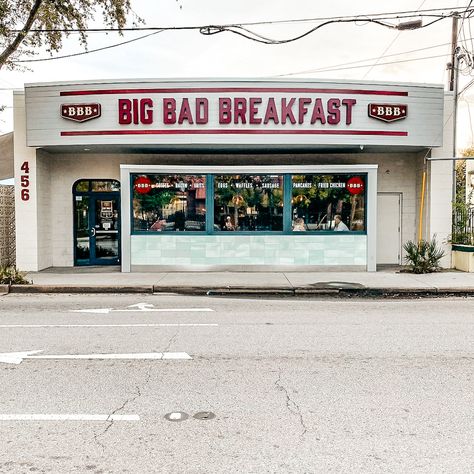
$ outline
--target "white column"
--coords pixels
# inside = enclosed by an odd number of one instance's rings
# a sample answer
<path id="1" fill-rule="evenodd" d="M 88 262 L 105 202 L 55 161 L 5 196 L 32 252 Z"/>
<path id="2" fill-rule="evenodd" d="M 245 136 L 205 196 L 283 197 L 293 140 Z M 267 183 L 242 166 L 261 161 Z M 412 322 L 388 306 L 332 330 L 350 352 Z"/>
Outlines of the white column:
<path id="1" fill-rule="evenodd" d="M 429 162 L 427 170 L 427 201 L 426 205 L 427 233 L 424 237 L 426 239 L 431 239 L 436 235 L 437 242 L 444 250 L 446 254 L 440 264 L 445 268 L 451 267 L 451 246 L 448 242 L 452 229 L 452 216 L 453 160 L 444 160 L 436 161 L 435 158 L 448 158 L 453 156 L 453 97 L 452 93 L 445 93 L 443 125 L 443 146 L 438 148 L 432 148 L 431 157 L 435 159 Z"/>
<path id="2" fill-rule="evenodd" d="M 120 168 L 121 196 L 121 272 L 131 272 L 131 231 L 130 198 L 130 171 L 125 165 L 121 165 Z"/>
<path id="3" fill-rule="evenodd" d="M 367 226 L 367 271 L 376 271 L 376 260 L 377 258 L 376 254 L 377 248 L 377 168 L 368 171 L 367 212 L 366 220 Z"/>
<path id="4" fill-rule="evenodd" d="M 20 270 L 29 271 L 35 271 L 39 270 L 38 253 L 37 203 L 36 176 L 36 148 L 26 147 L 26 127 L 25 98 L 23 92 L 14 92 L 14 166 L 15 190 L 16 248 L 16 265 Z"/>

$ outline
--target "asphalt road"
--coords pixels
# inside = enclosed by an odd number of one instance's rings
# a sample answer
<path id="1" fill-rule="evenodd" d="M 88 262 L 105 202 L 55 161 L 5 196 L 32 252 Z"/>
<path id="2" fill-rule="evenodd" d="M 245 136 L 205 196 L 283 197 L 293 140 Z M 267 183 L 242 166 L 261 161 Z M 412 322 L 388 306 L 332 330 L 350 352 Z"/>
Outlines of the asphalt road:
<path id="1" fill-rule="evenodd" d="M 0 361 L 0 472 L 107 473 L 432 473 L 474 473 L 474 299 L 369 300 L 311 299 L 236 299 L 175 296 L 103 295 L 9 295 L 0 298 L 0 353 L 39 351 L 17 364 Z M 62 357 L 130 354 L 183 353 L 189 354 L 193 360 L 79 359 Z M 181 411 L 190 417 L 181 421 L 168 421 L 164 415 Z M 216 414 L 212 419 L 194 419 L 198 412 Z M 80 418 L 59 420 L 58 415 Z"/>

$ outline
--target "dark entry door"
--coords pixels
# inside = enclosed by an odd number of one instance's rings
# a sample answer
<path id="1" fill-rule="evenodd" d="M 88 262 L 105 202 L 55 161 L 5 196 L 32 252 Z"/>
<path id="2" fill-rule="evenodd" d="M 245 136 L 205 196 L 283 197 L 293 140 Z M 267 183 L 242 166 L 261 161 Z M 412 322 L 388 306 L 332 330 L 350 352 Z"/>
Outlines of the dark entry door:
<path id="1" fill-rule="evenodd" d="M 117 265 L 120 261 L 120 220 L 119 216 L 120 206 L 120 194 L 115 192 L 101 193 L 94 192 L 74 196 L 75 210 L 75 265 Z"/>

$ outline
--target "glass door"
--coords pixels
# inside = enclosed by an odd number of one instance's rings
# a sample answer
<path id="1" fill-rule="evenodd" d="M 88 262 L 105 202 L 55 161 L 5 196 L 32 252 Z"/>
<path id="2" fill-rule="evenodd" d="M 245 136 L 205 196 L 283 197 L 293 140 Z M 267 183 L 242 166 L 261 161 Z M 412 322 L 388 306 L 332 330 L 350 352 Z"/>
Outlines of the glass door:
<path id="1" fill-rule="evenodd" d="M 89 211 L 90 205 L 89 200 L 89 196 L 85 195 L 76 195 L 74 198 L 75 210 L 74 208 L 75 228 L 75 253 L 74 255 L 75 265 L 90 265 L 90 234 Z"/>
<path id="2" fill-rule="evenodd" d="M 115 265 L 119 263 L 119 221 L 118 217 L 119 201 L 119 196 L 109 195 L 92 195 L 90 198 L 91 204 L 90 221 L 90 260 L 92 265 L 97 265 L 108 264 Z"/>
<path id="3" fill-rule="evenodd" d="M 77 182 L 74 188 L 74 265 L 118 265 L 120 261 L 120 195 L 118 191 L 119 185 L 116 181 L 103 181 L 84 180 Z"/>

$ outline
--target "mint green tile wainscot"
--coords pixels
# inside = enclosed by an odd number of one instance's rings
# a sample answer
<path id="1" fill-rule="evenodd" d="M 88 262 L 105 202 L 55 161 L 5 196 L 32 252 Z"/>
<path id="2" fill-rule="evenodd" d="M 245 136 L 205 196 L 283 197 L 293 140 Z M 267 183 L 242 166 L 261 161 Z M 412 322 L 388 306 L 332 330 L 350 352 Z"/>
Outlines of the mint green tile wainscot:
<path id="1" fill-rule="evenodd" d="M 360 267 L 367 265 L 367 236 L 359 234 L 351 235 L 295 235 L 261 236 L 242 235 L 226 236 L 171 235 L 131 235 L 131 267 L 150 267 L 169 266 L 185 267 L 204 266 L 283 266 L 287 267 L 322 266 Z"/>

